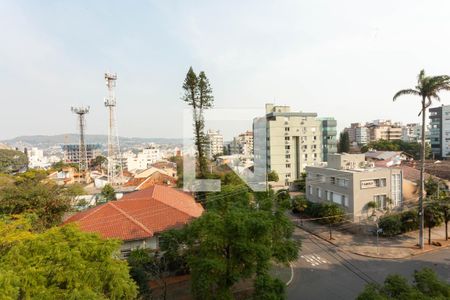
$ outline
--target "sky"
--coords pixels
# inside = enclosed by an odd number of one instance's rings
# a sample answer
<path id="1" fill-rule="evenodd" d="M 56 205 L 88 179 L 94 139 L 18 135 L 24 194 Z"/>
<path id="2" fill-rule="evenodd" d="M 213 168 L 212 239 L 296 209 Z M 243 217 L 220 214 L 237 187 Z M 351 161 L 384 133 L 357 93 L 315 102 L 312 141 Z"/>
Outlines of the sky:
<path id="1" fill-rule="evenodd" d="M 118 76 L 116 92 L 117 100 L 118 132 L 122 137 L 182 137 L 182 117 L 186 104 L 180 100 L 183 93 L 181 87 L 188 68 L 192 66 L 196 72 L 205 71 L 213 90 L 216 108 L 237 109 L 263 109 L 265 103 L 290 105 L 294 111 L 315 112 L 322 117 L 335 117 L 341 130 L 352 122 L 362 122 L 378 119 L 390 119 L 403 122 L 419 122 L 419 99 L 407 96 L 392 103 L 392 96 L 400 89 L 414 87 L 417 75 L 422 68 L 430 75 L 450 74 L 450 1 L 383 0 L 375 1 L 347 0 L 337 1 L 115 1 L 43 1 L 0 0 L 0 140 L 22 135 L 76 133 L 76 117 L 70 111 L 70 106 L 89 105 L 91 110 L 87 118 L 87 134 L 107 134 L 107 111 L 103 104 L 106 91 L 103 75 L 105 71 L 116 72 Z M 226 124 L 226 138 L 251 128 L 251 120 Z M 450 93 L 442 93 L 442 104 L 450 105 Z"/>

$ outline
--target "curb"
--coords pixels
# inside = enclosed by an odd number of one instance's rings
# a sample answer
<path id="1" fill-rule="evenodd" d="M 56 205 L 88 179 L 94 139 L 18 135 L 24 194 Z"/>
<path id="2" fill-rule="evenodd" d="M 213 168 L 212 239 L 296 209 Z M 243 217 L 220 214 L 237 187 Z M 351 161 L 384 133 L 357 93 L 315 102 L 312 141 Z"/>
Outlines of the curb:
<path id="1" fill-rule="evenodd" d="M 446 248 L 450 247 L 450 243 L 449 245 L 438 248 L 434 248 L 425 250 L 421 252 L 404 256 L 394 257 L 385 257 L 366 254 L 353 251 L 344 249 L 342 247 L 335 243 L 301 226 L 295 223 L 296 227 L 297 227 L 311 234 L 320 239 L 329 243 L 337 248 L 341 251 L 344 252 L 349 253 L 363 257 L 378 259 L 391 260 L 407 259 L 434 251 L 446 249 Z"/>

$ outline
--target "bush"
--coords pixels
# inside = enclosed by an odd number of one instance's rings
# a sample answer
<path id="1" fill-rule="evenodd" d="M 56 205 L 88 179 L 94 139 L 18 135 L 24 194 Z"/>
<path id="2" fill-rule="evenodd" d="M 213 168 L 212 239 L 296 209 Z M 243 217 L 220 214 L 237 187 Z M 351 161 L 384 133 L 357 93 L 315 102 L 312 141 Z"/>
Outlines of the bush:
<path id="1" fill-rule="evenodd" d="M 401 229 L 402 233 L 411 231 L 416 230 L 419 228 L 418 219 L 418 215 L 417 211 L 409 210 L 411 211 L 406 211 L 401 213 L 400 216 L 401 225 Z"/>
<path id="2" fill-rule="evenodd" d="M 385 236 L 394 236 L 399 234 L 402 232 L 401 227 L 402 229 L 402 224 L 400 220 L 400 216 L 398 215 L 387 215 L 389 216 L 382 217 L 379 222 L 379 227 L 383 230 L 382 235 Z"/>

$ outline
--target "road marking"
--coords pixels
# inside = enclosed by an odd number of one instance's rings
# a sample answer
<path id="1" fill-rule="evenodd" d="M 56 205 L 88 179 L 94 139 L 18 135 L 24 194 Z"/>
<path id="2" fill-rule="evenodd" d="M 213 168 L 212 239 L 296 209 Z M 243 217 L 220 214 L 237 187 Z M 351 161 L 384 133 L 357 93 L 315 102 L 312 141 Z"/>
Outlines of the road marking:
<path id="1" fill-rule="evenodd" d="M 305 260 L 307 262 L 313 266 L 318 266 L 321 264 L 328 264 L 329 262 L 325 259 L 319 256 L 320 255 L 313 254 L 309 254 L 311 255 L 301 255 L 301 258 Z"/>

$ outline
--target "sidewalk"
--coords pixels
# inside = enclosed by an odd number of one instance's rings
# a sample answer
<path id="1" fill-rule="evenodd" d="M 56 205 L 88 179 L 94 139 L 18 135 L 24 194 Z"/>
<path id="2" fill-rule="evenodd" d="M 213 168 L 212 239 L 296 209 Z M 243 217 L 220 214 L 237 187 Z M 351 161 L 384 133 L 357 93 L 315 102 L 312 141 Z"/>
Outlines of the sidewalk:
<path id="1" fill-rule="evenodd" d="M 428 229 L 426 228 L 424 232 L 425 236 L 425 247 L 422 251 L 417 245 L 419 232 L 415 231 L 389 238 L 385 237 L 379 237 L 378 246 L 376 235 L 368 232 L 368 226 L 357 224 L 348 224 L 332 228 L 332 240 L 330 240 L 329 229 L 327 225 L 318 224 L 312 221 L 304 222 L 300 222 L 299 216 L 290 216 L 297 226 L 331 243 L 344 251 L 363 256 L 375 258 L 390 259 L 401 259 L 410 257 L 431 251 L 445 248 L 450 245 L 450 240 L 445 242 L 445 226 L 433 228 L 431 235 L 432 242 L 438 242 L 443 246 L 428 245 Z"/>

